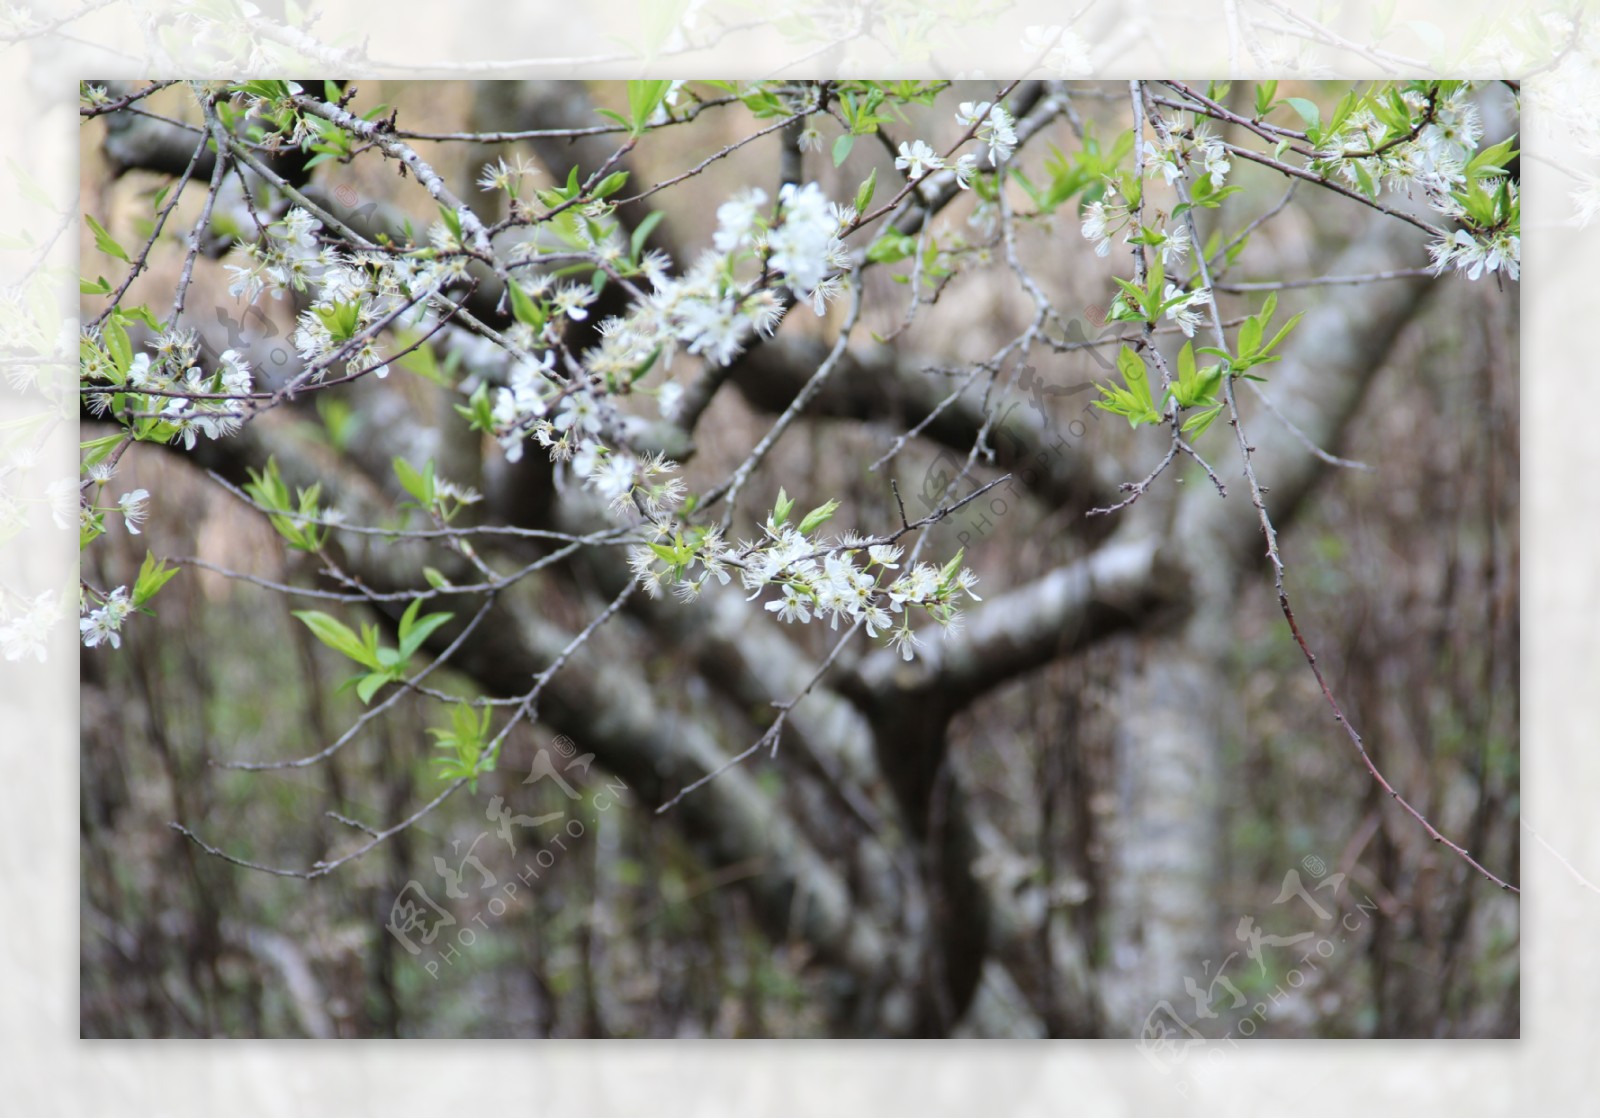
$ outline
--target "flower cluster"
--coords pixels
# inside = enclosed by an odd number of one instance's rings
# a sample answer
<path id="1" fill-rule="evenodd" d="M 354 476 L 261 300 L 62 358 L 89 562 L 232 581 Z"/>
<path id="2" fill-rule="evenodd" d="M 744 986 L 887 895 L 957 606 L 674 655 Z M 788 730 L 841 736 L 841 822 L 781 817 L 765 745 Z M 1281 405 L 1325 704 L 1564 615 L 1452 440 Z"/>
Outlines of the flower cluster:
<path id="1" fill-rule="evenodd" d="M 1116 185 L 1110 185 L 1103 197 L 1087 204 L 1083 209 L 1081 224 L 1082 236 L 1091 243 L 1097 255 L 1103 257 L 1109 255 L 1112 235 L 1128 230 L 1124 240 L 1129 240 L 1133 232 L 1132 216 L 1126 204 L 1118 200 Z M 1158 249 L 1164 266 L 1170 267 L 1183 261 L 1192 247 L 1190 234 L 1186 223 L 1175 222 L 1162 229 L 1144 229 L 1141 241 Z"/>
<path id="2" fill-rule="evenodd" d="M 974 137 L 986 147 L 990 166 L 996 167 L 1012 155 L 1018 142 L 1014 119 L 1002 105 L 985 102 L 962 102 L 955 115 L 958 124 L 964 129 L 975 129 Z M 894 166 L 915 182 L 931 172 L 949 169 L 961 189 L 970 189 L 972 177 L 978 171 L 978 156 L 972 153 L 964 153 L 950 162 L 922 139 L 899 143 Z"/>
<path id="3" fill-rule="evenodd" d="M 134 608 L 127 586 L 119 586 L 104 598 L 100 605 L 94 607 L 86 596 L 80 604 L 80 619 L 79 626 L 82 643 L 85 647 L 94 647 L 106 641 L 114 648 L 120 648 L 121 640 L 120 633 L 122 625 Z"/>
<path id="4" fill-rule="evenodd" d="M 235 432 L 240 424 L 239 398 L 252 391 L 252 377 L 248 362 L 232 348 L 220 355 L 213 370 L 208 372 L 200 363 L 200 343 L 196 331 L 169 329 L 158 335 L 152 351 L 132 354 L 120 326 L 113 332 L 98 328 L 85 328 L 80 344 L 80 375 L 85 384 L 95 386 L 85 399 L 91 413 L 102 416 L 113 408 L 138 418 L 141 437 L 184 441 L 186 449 L 193 449 L 200 435 L 217 440 Z"/>
<path id="5" fill-rule="evenodd" d="M 588 378 L 610 385 L 634 383 L 657 359 L 668 368 L 679 347 L 715 365 L 728 365 L 753 337 L 772 334 L 781 320 L 786 306 L 778 291 L 746 277 L 757 269 L 779 274 L 796 299 L 808 300 L 819 316 L 845 288 L 838 274 L 849 268 L 851 259 L 839 235 L 856 220 L 855 209 L 830 202 L 817 183 L 784 185 L 774 214 L 769 217 L 767 193 L 749 188 L 719 205 L 712 245 L 683 276 L 670 276 L 665 254 L 644 254 L 638 267 L 652 287 L 625 316 L 613 316 L 598 324 L 600 342 L 582 355 L 581 365 Z M 510 461 L 520 459 L 523 441 L 532 435 L 558 460 L 574 460 L 574 473 L 595 486 L 604 498 L 625 507 L 638 499 L 646 509 L 671 508 L 682 496 L 682 483 L 652 480 L 672 464 L 641 459 L 614 449 L 625 421 L 612 413 L 604 397 L 557 374 L 555 348 L 533 357 L 533 349 L 554 346 L 558 339 L 547 320 L 539 332 L 522 322 L 507 332 L 508 341 L 527 352 L 516 355 L 505 385 L 495 390 L 491 411 L 492 429 Z M 572 287 L 550 288 L 547 280 L 534 280 L 525 292 L 551 315 L 583 320 L 591 293 Z M 660 396 L 663 414 L 673 411 L 682 390 L 669 385 Z"/>
<path id="6" fill-rule="evenodd" d="M 795 525 L 788 522 L 793 503 L 781 490 L 776 506 L 764 525 L 762 539 L 727 546 L 719 530 L 658 526 L 658 540 L 630 550 L 630 565 L 649 595 L 659 597 L 665 587 L 684 602 L 696 599 L 713 579 L 726 586 L 735 572 L 753 600 L 770 589 L 781 592 L 763 605 L 786 624 L 828 619 L 831 628 L 860 622 L 872 639 L 882 636 L 909 661 L 923 641 L 912 629 L 913 608 L 920 608 L 946 632 L 958 627 L 962 597 L 978 600 L 975 574 L 960 565 L 960 553 L 942 569 L 923 562 L 898 576 L 902 549 L 890 543 L 874 543 L 854 532 L 824 540 L 815 533 L 838 506 L 834 501 L 817 508 Z"/>
<path id="7" fill-rule="evenodd" d="M 239 250 L 248 264 L 227 266 L 234 274 L 229 293 L 254 303 L 264 289 L 279 299 L 285 290 L 314 294 L 314 301 L 300 315 L 291 340 L 316 381 L 323 379 L 332 363 L 342 360 L 348 374 L 370 372 L 382 379 L 389 370 L 375 339 L 378 329 L 413 305 L 420 304 L 418 316 L 426 315 L 428 300 L 448 283 L 464 275 L 465 264 L 458 235 L 441 222 L 431 230 L 432 248 L 411 254 L 390 254 L 373 251 L 342 252 L 320 242 L 321 222 L 302 208 L 292 206 L 283 219 L 268 226 L 261 241 L 242 243 Z"/>
<path id="8" fill-rule="evenodd" d="M 1429 93 L 1416 87 L 1395 94 L 1404 106 L 1404 117 L 1383 119 L 1370 107 L 1357 110 L 1318 155 L 1317 169 L 1336 175 L 1351 186 L 1366 189 L 1380 183 L 1392 192 L 1405 193 L 1419 187 L 1425 199 L 1436 208 L 1451 188 L 1464 182 L 1466 164 L 1482 136 L 1482 123 L 1476 106 L 1465 98 L 1470 88 L 1464 83 L 1449 93 Z M 1429 121 L 1418 129 L 1413 119 Z"/>
<path id="9" fill-rule="evenodd" d="M 1518 280 L 1520 273 L 1520 235 L 1509 229 L 1498 229 L 1476 236 L 1464 229 L 1458 229 L 1448 238 L 1431 242 L 1428 247 L 1436 274 L 1450 267 L 1466 274 L 1470 280 L 1477 280 L 1485 273 L 1503 272 L 1509 279 Z"/>
<path id="10" fill-rule="evenodd" d="M 964 128 L 976 127 L 975 138 L 986 146 L 990 165 L 996 167 L 1012 155 L 1018 142 L 1014 119 L 1002 105 L 986 102 L 963 102 L 958 107 L 955 120 Z"/>
<path id="11" fill-rule="evenodd" d="M 854 209 L 831 203 L 816 182 L 802 185 L 785 184 L 779 195 L 781 223 L 767 233 L 766 244 L 770 266 L 783 273 L 795 298 L 811 301 L 818 314 L 822 314 L 822 303 L 839 292 L 824 287 L 831 275 L 849 269 L 849 255 L 838 235 L 857 218 Z"/>
<path id="12" fill-rule="evenodd" d="M 1157 130 L 1157 138 L 1144 172 L 1150 177 L 1160 174 L 1168 184 L 1177 182 L 1190 164 L 1198 165 L 1207 177 L 1213 191 L 1220 191 L 1232 166 L 1224 143 L 1203 124 L 1191 125 L 1178 115 L 1165 119 Z"/>
<path id="13" fill-rule="evenodd" d="M 1319 172 L 1340 179 L 1374 199 L 1383 190 L 1418 198 L 1432 210 L 1462 226 L 1428 245 L 1436 273 L 1451 267 L 1475 280 L 1487 273 L 1501 273 L 1515 280 L 1520 274 L 1520 191 L 1502 164 L 1510 156 L 1510 141 L 1480 151 L 1484 128 L 1478 108 L 1471 100 L 1471 82 L 1418 82 L 1353 110 L 1333 136 L 1324 138 L 1312 166 Z"/>

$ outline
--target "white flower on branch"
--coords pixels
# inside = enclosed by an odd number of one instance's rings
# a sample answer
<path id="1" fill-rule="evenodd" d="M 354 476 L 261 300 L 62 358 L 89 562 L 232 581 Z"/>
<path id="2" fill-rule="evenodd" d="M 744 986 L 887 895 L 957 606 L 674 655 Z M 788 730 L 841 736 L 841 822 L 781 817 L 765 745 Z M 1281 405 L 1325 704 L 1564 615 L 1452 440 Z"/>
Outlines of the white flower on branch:
<path id="1" fill-rule="evenodd" d="M 768 199 L 766 192 L 758 188 L 749 188 L 720 205 L 717 211 L 718 228 L 713 237 L 713 243 L 719 252 L 732 253 L 750 244 L 757 220 Z"/>
<path id="2" fill-rule="evenodd" d="M 894 165 L 897 170 L 903 170 L 909 179 L 917 179 L 932 170 L 942 169 L 945 161 L 923 140 L 919 139 L 909 143 L 902 141 L 898 148 L 899 154 L 896 159 Z"/>
<path id="3" fill-rule="evenodd" d="M 80 633 L 83 646 L 92 648 L 107 642 L 114 648 L 120 648 L 121 641 L 120 630 L 127 616 L 132 611 L 132 603 L 126 586 L 119 586 L 107 596 L 103 604 L 86 612 L 80 619 Z"/>
<path id="4" fill-rule="evenodd" d="M 1164 287 L 1163 302 L 1170 302 L 1183 296 L 1183 300 L 1167 308 L 1165 314 L 1168 319 L 1178 325 L 1186 337 L 1192 338 L 1202 319 L 1202 310 L 1210 298 L 1209 288 L 1202 287 L 1190 292 L 1185 298 L 1183 291 L 1171 282 Z"/>
<path id="5" fill-rule="evenodd" d="M 149 493 L 146 489 L 139 488 L 120 496 L 118 503 L 118 508 L 123 517 L 127 531 L 132 535 L 141 535 L 140 526 L 148 517 Z"/>

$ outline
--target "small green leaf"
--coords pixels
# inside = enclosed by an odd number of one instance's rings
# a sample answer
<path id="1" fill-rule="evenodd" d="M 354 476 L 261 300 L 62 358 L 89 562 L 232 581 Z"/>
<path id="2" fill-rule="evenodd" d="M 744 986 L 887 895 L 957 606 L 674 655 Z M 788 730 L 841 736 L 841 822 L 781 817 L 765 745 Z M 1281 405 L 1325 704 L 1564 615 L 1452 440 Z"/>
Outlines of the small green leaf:
<path id="1" fill-rule="evenodd" d="M 958 571 L 964 557 L 964 545 L 955 555 L 941 570 L 939 580 L 941 585 L 947 583 Z"/>
<path id="2" fill-rule="evenodd" d="M 349 658 L 376 670 L 382 667 L 373 653 L 351 629 L 328 614 L 318 611 L 297 611 L 292 614 L 304 623 L 320 641 Z"/>
<path id="3" fill-rule="evenodd" d="M 168 567 L 164 561 L 156 559 L 148 550 L 133 588 L 132 603 L 135 608 L 142 606 L 157 594 L 167 582 L 177 574 L 179 569 L 175 566 Z"/>
<path id="4" fill-rule="evenodd" d="M 374 672 L 363 677 L 357 685 L 356 692 L 363 704 L 369 704 L 376 693 L 384 684 L 390 682 L 390 677 L 384 673 Z"/>
<path id="5" fill-rule="evenodd" d="M 877 170 L 875 167 L 870 173 L 867 179 L 859 187 L 854 199 L 854 207 L 858 214 L 865 214 L 874 196 L 877 179 Z"/>
<path id="6" fill-rule="evenodd" d="M 660 211 L 653 211 L 640 221 L 632 233 L 630 242 L 631 252 L 631 259 L 637 262 L 641 256 L 645 244 L 650 234 L 654 229 L 664 218 L 664 213 Z"/>
<path id="7" fill-rule="evenodd" d="M 1304 312 L 1299 312 L 1292 317 L 1262 349 L 1261 353 L 1271 353 L 1303 317 Z"/>
<path id="8" fill-rule="evenodd" d="M 603 199 L 621 189 L 627 182 L 630 173 L 623 171 L 618 171 L 609 175 L 597 185 L 592 194 L 593 199 Z"/>
<path id="9" fill-rule="evenodd" d="M 630 118 L 629 125 L 631 134 L 636 137 L 645 131 L 651 118 L 663 102 L 672 85 L 670 80 L 643 80 L 627 82 Z"/>
<path id="10" fill-rule="evenodd" d="M 85 219 L 94 234 L 97 249 L 115 258 L 131 263 L 130 259 L 124 249 L 94 217 L 86 214 Z"/>
<path id="11" fill-rule="evenodd" d="M 1255 93 L 1255 108 L 1257 118 L 1265 117 L 1273 106 L 1278 82 L 1274 80 L 1257 85 Z"/>
<path id="12" fill-rule="evenodd" d="M 840 166 L 850 154 L 855 142 L 855 135 L 847 133 L 837 138 L 832 147 L 832 157 L 835 167 Z"/>
<path id="13" fill-rule="evenodd" d="M 403 488 L 423 506 L 428 507 L 433 504 L 435 494 L 432 459 L 427 460 L 423 471 L 419 471 L 403 458 L 396 456 L 393 461 L 393 468 Z"/>
<path id="14" fill-rule="evenodd" d="M 545 316 L 515 281 L 510 281 L 507 286 L 512 310 L 517 320 L 533 328 L 535 332 L 542 330 L 545 322 Z"/>
<path id="15" fill-rule="evenodd" d="M 916 242 L 914 238 L 891 228 L 887 230 L 867 247 L 867 259 L 873 263 L 886 264 L 896 263 L 915 254 Z"/>
<path id="16" fill-rule="evenodd" d="M 403 659 L 408 659 L 418 651 L 429 636 L 440 627 L 447 623 L 454 617 L 453 613 L 441 612 L 428 615 L 420 619 L 401 640 L 400 653 Z M 419 599 L 413 603 L 413 607 L 420 603 Z"/>
<path id="17" fill-rule="evenodd" d="M 1150 390 L 1148 372 L 1144 362 L 1132 348 L 1123 345 L 1118 356 L 1117 365 L 1135 399 L 1147 407 L 1152 413 L 1156 412 Z"/>
<path id="18" fill-rule="evenodd" d="M 774 528 L 781 528 L 787 521 L 793 506 L 793 499 L 788 497 L 784 488 L 781 487 L 776 500 L 771 520 Z"/>
<path id="19" fill-rule="evenodd" d="M 836 500 L 831 499 L 825 503 L 809 512 L 800 522 L 799 531 L 802 535 L 808 535 L 832 517 L 841 504 Z"/>
<path id="20" fill-rule="evenodd" d="M 1320 110 L 1316 104 L 1304 98 L 1292 97 L 1284 99 L 1291 106 L 1301 118 L 1305 125 L 1308 132 L 1318 129 L 1320 122 Z"/>
<path id="21" fill-rule="evenodd" d="M 1183 430 L 1196 438 L 1203 434 L 1215 420 L 1223 408 L 1223 404 L 1219 403 L 1197 412 L 1184 423 Z"/>

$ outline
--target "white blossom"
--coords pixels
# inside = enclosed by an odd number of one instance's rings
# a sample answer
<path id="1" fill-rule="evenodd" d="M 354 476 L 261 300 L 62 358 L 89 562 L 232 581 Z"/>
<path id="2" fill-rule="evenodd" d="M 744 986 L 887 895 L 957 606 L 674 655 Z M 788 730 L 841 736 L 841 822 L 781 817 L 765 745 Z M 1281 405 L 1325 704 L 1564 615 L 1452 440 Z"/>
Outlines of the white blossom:
<path id="1" fill-rule="evenodd" d="M 937 170 L 944 167 L 944 160 L 925 142 L 919 139 L 909 143 L 902 141 L 899 145 L 899 153 L 894 165 L 897 170 L 904 170 L 908 178 L 915 179 L 920 178 L 930 170 Z"/>
<path id="2" fill-rule="evenodd" d="M 1166 317 L 1178 325 L 1186 337 L 1192 337 L 1202 318 L 1201 309 L 1210 299 L 1209 289 L 1204 287 L 1199 288 L 1185 296 L 1181 289 L 1169 282 L 1165 287 L 1162 302 L 1170 302 L 1182 296 L 1182 300 L 1167 308 Z"/>
<path id="3" fill-rule="evenodd" d="M 95 647 L 107 641 L 114 648 L 120 648 L 120 631 L 125 618 L 133 608 L 126 586 L 119 586 L 109 595 L 101 606 L 91 609 L 80 618 L 80 635 L 84 647 Z"/>
<path id="4" fill-rule="evenodd" d="M 767 194 L 759 188 L 751 188 L 722 203 L 717 210 L 718 228 L 713 237 L 713 243 L 720 252 L 731 253 L 750 244 L 756 221 L 768 198 Z"/>
<path id="5" fill-rule="evenodd" d="M 127 530 L 131 535 L 141 535 L 140 526 L 148 516 L 149 492 L 141 487 L 119 497 L 118 507 L 124 519 Z"/>

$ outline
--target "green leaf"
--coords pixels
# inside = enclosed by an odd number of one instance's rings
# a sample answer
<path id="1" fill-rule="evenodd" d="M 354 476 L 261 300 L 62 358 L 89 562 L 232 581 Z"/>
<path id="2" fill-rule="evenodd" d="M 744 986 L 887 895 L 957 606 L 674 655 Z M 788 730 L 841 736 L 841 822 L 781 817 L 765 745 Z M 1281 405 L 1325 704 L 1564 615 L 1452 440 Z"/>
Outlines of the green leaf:
<path id="1" fill-rule="evenodd" d="M 460 214 L 455 208 L 441 204 L 440 209 L 441 219 L 456 242 L 461 244 L 462 238 L 462 227 Z"/>
<path id="2" fill-rule="evenodd" d="M 431 346 L 419 332 L 399 330 L 397 343 L 404 352 L 396 361 L 400 367 L 442 387 L 451 387 L 452 382 L 441 370 L 436 356 Z M 319 401 L 325 397 L 319 396 Z"/>
<path id="3" fill-rule="evenodd" d="M 887 264 L 896 263 L 915 254 L 916 242 L 914 238 L 891 228 L 887 230 L 868 247 L 866 257 L 872 263 Z"/>
<path id="4" fill-rule="evenodd" d="M 637 262 L 640 258 L 645 244 L 650 234 L 654 229 L 664 218 L 664 213 L 660 211 L 653 211 L 640 221 L 631 235 L 631 259 Z"/>
<path id="5" fill-rule="evenodd" d="M 387 673 L 375 672 L 361 678 L 356 688 L 356 693 L 364 704 L 369 704 L 376 693 L 382 686 L 390 681 L 391 677 Z"/>
<path id="6" fill-rule="evenodd" d="M 419 597 L 413 600 L 404 612 L 398 626 L 398 634 L 403 641 L 415 621 L 415 617 L 421 606 L 423 599 Z"/>
<path id="7" fill-rule="evenodd" d="M 831 518 L 841 504 L 836 500 L 831 499 L 825 503 L 809 512 L 800 522 L 799 530 L 802 535 L 807 535 Z"/>
<path id="8" fill-rule="evenodd" d="M 1270 354 L 1289 333 L 1303 316 L 1305 312 L 1299 312 L 1294 315 L 1274 336 L 1260 352 Z"/>
<path id="9" fill-rule="evenodd" d="M 592 194 L 593 199 L 603 199 L 621 189 L 627 182 L 630 173 L 623 171 L 618 171 L 609 175 L 597 185 Z"/>
<path id="10" fill-rule="evenodd" d="M 179 569 L 175 566 L 168 567 L 164 561 L 156 559 L 148 550 L 141 567 L 132 594 L 132 603 L 135 608 L 143 605 L 157 594 L 167 582 L 177 574 Z"/>
<path id="11" fill-rule="evenodd" d="M 856 137 L 852 134 L 846 133 L 837 138 L 832 147 L 832 157 L 835 167 L 840 166 L 849 155 L 854 145 Z"/>
<path id="12" fill-rule="evenodd" d="M 85 219 L 94 234 L 97 249 L 115 258 L 131 263 L 130 259 L 125 250 L 93 216 L 86 214 Z"/>
<path id="13" fill-rule="evenodd" d="M 442 590 L 447 589 L 450 585 L 446 576 L 436 568 L 426 565 L 423 569 L 423 574 L 429 585 L 435 589 Z"/>
<path id="14" fill-rule="evenodd" d="M 1304 98 L 1292 97 L 1284 99 L 1291 106 L 1301 118 L 1305 125 L 1308 133 L 1318 129 L 1320 124 L 1320 110 L 1316 104 Z"/>
<path id="15" fill-rule="evenodd" d="M 1480 151 L 1468 162 L 1465 172 L 1469 180 L 1506 174 L 1506 165 L 1519 153 L 1512 147 L 1517 136 L 1513 135 L 1506 140 Z"/>
<path id="16" fill-rule="evenodd" d="M 1272 107 L 1275 98 L 1278 82 L 1274 80 L 1261 83 L 1256 86 L 1255 97 L 1255 111 L 1258 118 L 1266 116 Z"/>
<path id="17" fill-rule="evenodd" d="M 650 119 L 663 102 L 673 83 L 668 80 L 628 81 L 629 121 L 630 134 L 637 137 L 645 131 Z"/>
<path id="18" fill-rule="evenodd" d="M 870 173 L 867 179 L 859 187 L 854 199 L 854 206 L 858 214 L 865 214 L 868 207 L 874 195 L 877 179 L 877 171 L 875 167 Z"/>
<path id="19" fill-rule="evenodd" d="M 1215 420 L 1223 408 L 1223 404 L 1219 403 L 1197 412 L 1188 419 L 1183 426 L 1183 431 L 1197 438 L 1204 433 Z"/>
<path id="20" fill-rule="evenodd" d="M 1245 320 L 1239 331 L 1238 344 L 1240 358 L 1247 358 L 1254 355 L 1258 351 L 1262 329 L 1261 317 L 1257 316 L 1251 316 Z"/>
<path id="21" fill-rule="evenodd" d="M 958 571 L 964 557 L 964 545 L 941 570 L 938 581 L 942 585 L 948 582 Z"/>
<path id="22" fill-rule="evenodd" d="M 130 368 L 133 357 L 131 342 L 122 324 L 120 314 L 113 314 L 107 321 L 102 333 L 108 353 L 112 358 L 113 363 L 119 373 L 126 375 Z"/>
<path id="23" fill-rule="evenodd" d="M 437 629 L 447 623 L 454 617 L 453 613 L 441 612 L 428 615 L 415 622 L 409 631 L 402 636 L 399 651 L 403 659 L 409 659 Z M 419 599 L 413 603 L 413 609 L 423 600 Z"/>
<path id="24" fill-rule="evenodd" d="M 292 614 L 304 623 L 320 641 L 336 651 L 361 664 L 374 669 L 381 669 L 382 665 L 368 647 L 351 629 L 328 614 L 318 611 L 297 611 Z"/>
<path id="25" fill-rule="evenodd" d="M 406 460 L 398 456 L 393 459 L 393 468 L 403 488 L 423 506 L 428 507 L 433 504 L 435 493 L 433 478 L 434 467 L 432 459 L 427 460 L 423 471 L 419 471 Z"/>
<path id="26" fill-rule="evenodd" d="M 784 488 L 780 487 L 771 519 L 774 528 L 781 528 L 787 521 L 793 506 L 793 499 L 788 497 Z"/>
<path id="27" fill-rule="evenodd" d="M 545 316 L 515 281 L 510 281 L 507 286 L 512 310 L 517 320 L 533 328 L 535 332 L 542 331 L 545 321 Z"/>
<path id="28" fill-rule="evenodd" d="M 1150 390 L 1148 372 L 1144 362 L 1132 348 L 1123 345 L 1118 356 L 1117 365 L 1135 399 L 1152 412 L 1156 412 Z"/>
<path id="29" fill-rule="evenodd" d="M 104 460 L 123 438 L 122 432 L 115 432 L 99 438 L 80 442 L 80 451 L 82 455 L 82 467 L 86 468 Z"/>
<path id="30" fill-rule="evenodd" d="M 361 309 L 361 304 L 355 300 L 334 303 L 331 307 L 313 306 L 313 310 L 328 330 L 332 339 L 337 342 L 345 342 L 353 338 L 359 329 Z"/>
<path id="31" fill-rule="evenodd" d="M 490 433 L 494 430 L 493 407 L 489 398 L 486 384 L 480 383 L 469 399 L 469 405 L 457 404 L 453 406 L 457 413 L 467 420 L 471 430 Z"/>

